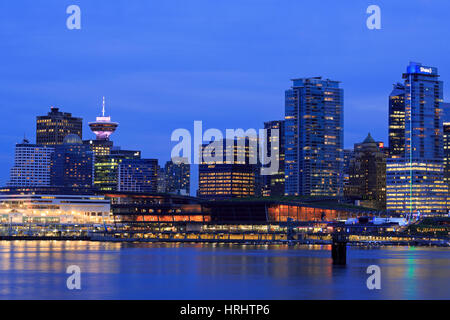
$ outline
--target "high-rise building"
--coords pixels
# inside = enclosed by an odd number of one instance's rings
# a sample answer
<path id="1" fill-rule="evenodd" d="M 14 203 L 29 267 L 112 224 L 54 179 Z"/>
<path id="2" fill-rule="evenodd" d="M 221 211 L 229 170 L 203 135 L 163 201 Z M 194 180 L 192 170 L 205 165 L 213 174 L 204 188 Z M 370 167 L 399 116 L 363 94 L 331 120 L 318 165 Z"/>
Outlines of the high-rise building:
<path id="1" fill-rule="evenodd" d="M 441 214 L 447 212 L 446 204 L 448 193 L 448 185 L 444 182 L 442 112 L 443 92 L 443 83 L 439 79 L 438 68 L 424 66 L 419 63 L 411 62 L 407 68 L 407 72 L 403 74 L 405 93 L 404 155 L 400 158 L 390 158 L 387 162 L 387 210 L 392 213 L 403 214 L 423 213 L 428 214 Z"/>
<path id="2" fill-rule="evenodd" d="M 187 158 L 179 158 L 177 159 L 173 159 L 167 162 L 166 162 L 164 171 L 165 175 L 166 185 L 166 193 L 172 193 L 188 195 L 190 194 L 190 165 L 187 161 Z"/>
<path id="3" fill-rule="evenodd" d="M 216 156 L 221 155 L 223 160 L 219 161 L 208 160 L 203 158 L 199 167 L 199 183 L 198 196 L 202 198 L 218 200 L 225 199 L 249 197 L 255 196 L 255 176 L 257 164 L 252 164 L 252 155 L 256 155 L 255 146 L 250 143 L 250 138 L 238 138 L 234 140 L 223 140 L 216 142 L 222 146 L 220 150 L 216 150 L 212 152 Z M 203 144 L 201 149 L 202 153 L 210 144 Z M 230 161 L 226 160 L 227 154 Z M 227 145 L 231 147 L 227 151 Z"/>
<path id="4" fill-rule="evenodd" d="M 70 187 L 91 187 L 93 180 L 93 153 L 88 146 L 83 145 L 81 138 L 73 133 L 65 137 L 63 143 L 55 146 L 55 150 L 51 157 L 51 186 Z"/>
<path id="5" fill-rule="evenodd" d="M 132 192 L 153 193 L 157 193 L 157 177 L 158 159 L 123 159 L 119 165 L 118 172 L 118 176 L 117 191 Z"/>
<path id="6" fill-rule="evenodd" d="M 277 120 L 277 121 L 264 122 L 264 129 L 267 129 L 266 142 L 267 156 L 272 158 L 272 143 L 278 146 L 278 156 L 271 161 L 278 161 L 278 171 L 271 175 L 266 175 L 262 176 L 264 181 L 263 196 L 284 196 L 285 192 L 285 173 L 284 169 L 285 161 L 285 139 L 284 130 L 285 120 Z M 274 130 L 278 130 L 278 135 L 274 135 Z M 279 141 L 275 141 L 276 138 Z"/>
<path id="7" fill-rule="evenodd" d="M 345 189 L 346 196 L 354 199 L 363 200 L 362 206 L 380 209 L 385 209 L 386 201 L 386 155 L 369 133 L 365 140 L 361 143 L 355 144 L 354 149 L 354 156 L 351 158 L 349 166 L 349 179 L 348 184 Z"/>
<path id="8" fill-rule="evenodd" d="M 325 196 L 341 196 L 343 192 L 342 166 L 343 162 L 343 90 L 339 86 L 339 81 L 324 80 L 320 77 L 309 78 L 294 79 L 292 88 L 285 93 L 285 192 L 288 195 Z"/>
<path id="9" fill-rule="evenodd" d="M 122 150 L 118 148 L 112 148 L 109 155 L 101 155 L 97 156 L 94 165 L 94 187 L 101 191 L 118 191 L 118 184 L 119 166 L 123 160 L 130 159 L 141 159 L 141 151 L 126 150 Z"/>
<path id="10" fill-rule="evenodd" d="M 404 85 L 400 83 L 396 83 L 389 97 L 389 147 L 390 157 L 395 158 L 400 158 L 404 157 L 405 149 L 405 99 L 406 89 Z"/>
<path id="11" fill-rule="evenodd" d="M 45 116 L 38 116 L 36 122 L 36 142 L 37 144 L 54 146 L 53 145 L 62 144 L 66 136 L 72 134 L 82 137 L 82 118 L 73 117 L 71 113 L 61 112 L 60 113 L 59 108 L 51 107 L 51 111 Z"/>
<path id="12" fill-rule="evenodd" d="M 443 123 L 443 138 L 444 160 L 444 179 L 450 189 L 450 121 Z M 448 206 L 450 210 L 450 202 Z"/>
<path id="13" fill-rule="evenodd" d="M 7 185 L 11 187 L 29 187 L 50 186 L 50 175 L 51 155 L 54 151 L 54 148 L 46 146 L 34 144 L 30 144 L 28 140 L 24 139 L 22 143 L 16 144 L 15 153 L 15 160 L 14 165 L 11 169 L 10 174 L 10 179 Z"/>
<path id="14" fill-rule="evenodd" d="M 167 181 L 165 172 L 165 168 L 158 165 L 157 188 L 157 192 L 160 193 L 166 193 L 167 191 Z"/>

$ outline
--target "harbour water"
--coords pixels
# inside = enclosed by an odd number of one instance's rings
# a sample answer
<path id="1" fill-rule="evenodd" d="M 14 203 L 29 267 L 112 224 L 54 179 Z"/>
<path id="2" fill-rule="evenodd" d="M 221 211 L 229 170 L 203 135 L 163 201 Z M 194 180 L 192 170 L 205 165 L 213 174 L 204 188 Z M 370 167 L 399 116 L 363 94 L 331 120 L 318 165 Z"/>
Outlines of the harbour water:
<path id="1" fill-rule="evenodd" d="M 293 246 L 277 245 L 259 246 L 237 245 L 140 243 L 115 243 L 76 241 L 0 241 L 0 299 L 304 299 L 450 299 L 450 249 L 431 247 L 382 247 L 374 248 L 348 247 L 347 266 L 332 266 L 330 246 Z M 66 284 L 67 277 L 66 270 L 69 265 L 78 265 L 81 270 L 81 290 L 68 290 Z M 378 265 L 381 269 L 381 290 L 369 290 L 365 284 L 369 276 L 366 272 L 368 265 Z"/>

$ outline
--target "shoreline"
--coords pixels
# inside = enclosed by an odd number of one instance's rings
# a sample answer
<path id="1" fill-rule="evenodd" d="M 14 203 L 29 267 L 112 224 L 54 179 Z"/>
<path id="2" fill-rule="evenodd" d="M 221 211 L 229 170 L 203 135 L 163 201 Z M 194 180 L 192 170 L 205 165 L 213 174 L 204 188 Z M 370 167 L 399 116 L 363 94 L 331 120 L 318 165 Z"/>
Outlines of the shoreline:
<path id="1" fill-rule="evenodd" d="M 193 243 L 216 244 L 229 244 L 252 245 L 258 245 L 262 246 L 269 245 L 286 245 L 290 246 L 301 245 L 332 245 L 332 241 L 326 240 L 275 240 L 271 241 L 263 240 L 232 240 L 224 239 L 220 240 L 216 239 L 155 239 L 129 238 L 100 237 L 78 236 L 65 236 L 61 237 L 43 236 L 0 236 L 0 241 L 76 241 L 99 242 L 107 242 L 116 243 L 120 242 L 125 243 Z M 415 240 L 413 241 L 350 241 L 346 244 L 351 247 L 375 247 L 398 246 L 423 247 L 445 247 L 450 248 L 450 241 L 437 241 Z"/>

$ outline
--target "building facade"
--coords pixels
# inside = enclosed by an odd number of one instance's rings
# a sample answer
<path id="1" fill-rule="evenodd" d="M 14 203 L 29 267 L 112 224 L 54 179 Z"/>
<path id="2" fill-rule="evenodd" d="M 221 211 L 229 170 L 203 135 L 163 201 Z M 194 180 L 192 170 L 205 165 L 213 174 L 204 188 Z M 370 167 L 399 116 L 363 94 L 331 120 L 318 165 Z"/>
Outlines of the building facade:
<path id="1" fill-rule="evenodd" d="M 404 85 L 400 83 L 396 83 L 389 97 L 389 147 L 390 157 L 395 158 L 400 158 L 404 157 L 405 151 L 405 99 L 406 89 Z"/>
<path id="2" fill-rule="evenodd" d="M 386 208 L 386 155 L 369 133 L 366 139 L 361 143 L 355 144 L 354 151 L 354 157 L 350 160 L 349 169 L 349 181 L 346 189 L 346 196 L 354 199 L 361 200 L 363 206 L 381 210 Z"/>
<path id="3" fill-rule="evenodd" d="M 443 127 L 443 139 L 444 159 L 444 179 L 446 183 L 449 187 L 450 189 L 450 121 L 448 122 L 444 122 Z M 450 207 L 450 203 L 449 202 L 448 207 Z"/>
<path id="4" fill-rule="evenodd" d="M 268 130 L 267 131 L 266 140 L 267 157 L 272 157 L 272 144 L 278 145 L 278 156 L 271 161 L 278 161 L 278 172 L 271 175 L 264 175 L 263 178 L 264 183 L 263 192 L 263 196 L 284 196 L 285 190 L 285 172 L 284 168 L 285 164 L 285 137 L 284 132 L 285 120 L 277 120 L 277 121 L 264 122 L 264 129 Z M 273 135 L 274 130 L 278 130 L 278 135 Z"/>
<path id="5" fill-rule="evenodd" d="M 123 159 L 119 165 L 118 172 L 118 183 L 117 190 L 121 192 L 157 193 L 157 179 L 158 159 Z"/>
<path id="6" fill-rule="evenodd" d="M 387 210 L 392 213 L 409 215 L 416 214 L 444 214 L 447 210 L 448 187 L 444 180 L 442 107 L 443 97 L 443 84 L 440 80 L 437 68 L 425 66 L 419 63 L 411 62 L 407 68 L 407 72 L 403 74 L 405 93 L 405 104 L 404 155 L 400 157 L 387 159 Z"/>
<path id="7" fill-rule="evenodd" d="M 118 186 L 119 166 L 123 160 L 132 159 L 141 159 L 141 152 L 132 150 L 123 150 L 116 148 L 110 149 L 110 154 L 106 155 L 97 156 L 94 165 L 94 181 L 93 185 L 95 189 L 102 191 L 118 191 Z"/>
<path id="8" fill-rule="evenodd" d="M 257 146 L 252 146 L 249 139 L 237 139 L 233 140 L 222 140 L 218 142 L 219 148 L 210 152 L 216 156 L 221 155 L 222 160 L 214 161 L 203 158 L 199 167 L 199 183 L 198 196 L 202 198 L 215 200 L 250 197 L 255 196 L 255 191 L 257 164 L 252 164 L 251 156 L 258 152 L 252 150 Z M 210 148 L 212 144 L 204 144 L 202 147 L 202 154 L 206 149 L 204 148 Z M 232 161 L 225 160 L 232 159 Z"/>
<path id="9" fill-rule="evenodd" d="M 165 192 L 186 195 L 190 195 L 190 164 L 188 164 L 187 158 L 178 158 L 166 162 L 164 170 L 166 186 Z"/>
<path id="10" fill-rule="evenodd" d="M 63 143 L 65 137 L 70 134 L 74 134 L 82 138 L 82 118 L 73 117 L 71 113 L 61 112 L 58 108 L 52 107 L 50 112 L 44 116 L 38 116 L 36 120 L 36 144 L 53 146 Z"/>
<path id="11" fill-rule="evenodd" d="M 103 196 L 93 195 L 86 195 L 34 194 L 30 193 L 28 194 L 0 194 L 0 221 L 4 223 L 12 222 L 17 224 L 34 223 L 78 224 L 101 223 L 111 223 L 110 205 L 110 201 Z"/>
<path id="12" fill-rule="evenodd" d="M 54 146 L 55 150 L 51 157 L 51 171 L 50 178 L 52 186 L 69 187 L 91 187 L 93 182 L 93 153 L 89 148 L 89 147 L 83 144 L 81 138 L 73 134 L 65 137 L 63 143 L 64 144 Z"/>
<path id="13" fill-rule="evenodd" d="M 14 165 L 11 169 L 10 174 L 10 179 L 7 184 L 9 187 L 25 187 L 46 186 L 50 186 L 50 177 L 51 155 L 54 151 L 54 148 L 46 146 L 34 144 L 30 144 L 28 140 L 24 139 L 23 143 L 16 144 Z"/>
<path id="14" fill-rule="evenodd" d="M 285 194 L 290 195 L 323 196 L 343 196 L 343 179 L 342 175 L 343 157 L 343 90 L 339 86 L 339 81 L 324 80 L 320 77 L 311 78 L 293 79 L 293 87 L 285 92 Z"/>

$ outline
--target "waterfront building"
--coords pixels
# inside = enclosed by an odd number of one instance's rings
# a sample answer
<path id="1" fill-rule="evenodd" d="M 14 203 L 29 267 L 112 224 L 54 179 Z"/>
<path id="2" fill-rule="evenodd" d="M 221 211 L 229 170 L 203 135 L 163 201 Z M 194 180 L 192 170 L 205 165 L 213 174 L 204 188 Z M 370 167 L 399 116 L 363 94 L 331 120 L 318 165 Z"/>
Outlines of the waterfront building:
<path id="1" fill-rule="evenodd" d="M 385 209 L 386 203 L 386 155 L 380 147 L 380 143 L 376 142 L 369 133 L 365 140 L 361 143 L 355 144 L 354 149 L 354 155 L 350 161 L 349 168 L 349 181 L 346 187 L 346 196 L 353 199 L 361 200 L 361 206 L 379 209 Z"/>
<path id="2" fill-rule="evenodd" d="M 112 148 L 109 155 L 101 155 L 97 156 L 94 165 L 94 181 L 93 185 L 95 189 L 102 191 L 118 191 L 118 186 L 119 166 L 123 160 L 130 159 L 141 159 L 141 152 L 133 150 L 122 150 L 119 148 Z"/>
<path id="3" fill-rule="evenodd" d="M 405 151 L 405 100 L 406 90 L 405 85 L 400 83 L 396 83 L 393 87 L 394 87 L 389 97 L 389 150 L 391 158 L 400 158 L 404 157 Z"/>
<path id="4" fill-rule="evenodd" d="M 117 189 L 118 191 L 133 192 L 142 192 L 153 193 L 157 192 L 157 177 L 158 159 L 124 159 L 119 163 L 118 174 L 118 182 Z"/>
<path id="5" fill-rule="evenodd" d="M 278 157 L 272 161 L 278 161 L 278 172 L 271 175 L 267 175 L 261 176 L 264 182 L 263 193 L 264 196 L 284 196 L 285 190 L 285 173 L 284 169 L 285 161 L 285 141 L 284 128 L 285 120 L 277 120 L 277 121 L 264 122 L 264 127 L 267 131 L 266 142 L 267 156 L 272 158 L 272 143 L 278 144 Z M 274 136 L 272 130 L 278 130 L 278 136 Z M 276 138 L 279 141 L 275 141 Z"/>
<path id="6" fill-rule="evenodd" d="M 15 153 L 14 165 L 11 169 L 10 174 L 10 179 L 7 185 L 11 187 L 23 187 L 46 186 L 50 186 L 50 177 L 51 155 L 54 151 L 54 148 L 42 145 L 30 144 L 28 140 L 24 139 L 22 143 L 16 144 Z"/>
<path id="7" fill-rule="evenodd" d="M 166 184 L 166 188 L 165 192 L 186 195 L 190 195 L 190 165 L 187 158 L 177 158 L 166 162 L 164 170 L 165 180 Z"/>
<path id="8" fill-rule="evenodd" d="M 251 197 L 255 196 L 255 186 L 258 167 L 257 161 L 253 164 L 252 157 L 257 154 L 257 145 L 251 142 L 251 138 L 237 138 L 233 140 L 223 140 L 216 142 L 221 146 L 221 150 L 216 150 L 212 152 L 217 156 L 222 155 L 223 160 L 219 161 L 208 161 L 203 158 L 199 167 L 199 183 L 198 196 L 202 198 L 211 199 L 226 199 L 247 197 Z M 203 144 L 201 149 L 202 153 L 211 144 Z M 229 157 L 233 161 L 227 161 L 227 152 Z M 232 147 L 227 151 L 227 145 Z"/>
<path id="9" fill-rule="evenodd" d="M 59 108 L 51 107 L 51 111 L 45 116 L 38 116 L 36 122 L 36 143 L 42 145 L 54 146 L 55 145 L 62 144 L 65 137 L 70 134 L 74 134 L 82 138 L 82 118 L 73 117 L 71 113 L 61 112 Z"/>
<path id="10" fill-rule="evenodd" d="M 439 79 L 438 68 L 424 66 L 419 63 L 411 62 L 403 75 L 405 91 L 404 155 L 399 158 L 390 158 L 387 162 L 387 211 L 396 214 L 411 214 L 419 212 L 423 214 L 444 214 L 447 210 L 446 205 L 448 194 L 448 186 L 444 180 L 442 107 L 443 97 L 443 83 Z"/>
<path id="11" fill-rule="evenodd" d="M 240 230 L 247 231 L 265 230 L 269 233 L 279 228 L 285 228 L 288 223 L 298 223 L 299 226 L 307 222 L 339 221 L 357 217 L 361 215 L 368 217 L 379 216 L 379 210 L 369 210 L 337 203 L 331 204 L 329 200 L 323 202 L 308 203 L 292 201 L 264 200 L 242 200 L 238 201 L 222 200 L 207 201 L 193 197 L 170 194 L 163 194 L 119 192 L 108 192 L 104 194 L 111 202 L 111 210 L 117 222 L 127 223 L 133 228 L 147 232 L 153 228 L 157 234 L 163 230 L 172 231 L 177 230 L 184 236 L 191 231 L 201 231 L 206 232 L 215 230 L 221 233 Z M 326 229 L 326 225 L 320 227 Z M 190 234 L 195 237 L 199 235 Z"/>
<path id="12" fill-rule="evenodd" d="M 339 87 L 339 82 L 319 77 L 310 78 L 293 79 L 293 87 L 285 92 L 285 195 L 321 196 L 343 196 L 343 177 L 342 173 L 343 159 L 343 89 Z"/>
<path id="13" fill-rule="evenodd" d="M 91 187 L 93 182 L 93 153 L 88 146 L 84 145 L 80 137 L 74 134 L 70 134 L 65 137 L 63 143 L 54 147 L 55 150 L 51 157 L 50 181 L 52 186 L 71 187 Z"/>
<path id="14" fill-rule="evenodd" d="M 102 223 L 111 223 L 110 205 L 110 201 L 103 196 L 95 195 L 76 195 L 72 194 L 68 195 L 52 194 L 36 194 L 29 192 L 27 193 L 5 194 L 0 194 L 0 221 L 3 223 L 12 223 L 25 224 L 29 223 L 52 224 L 79 224 Z"/>

